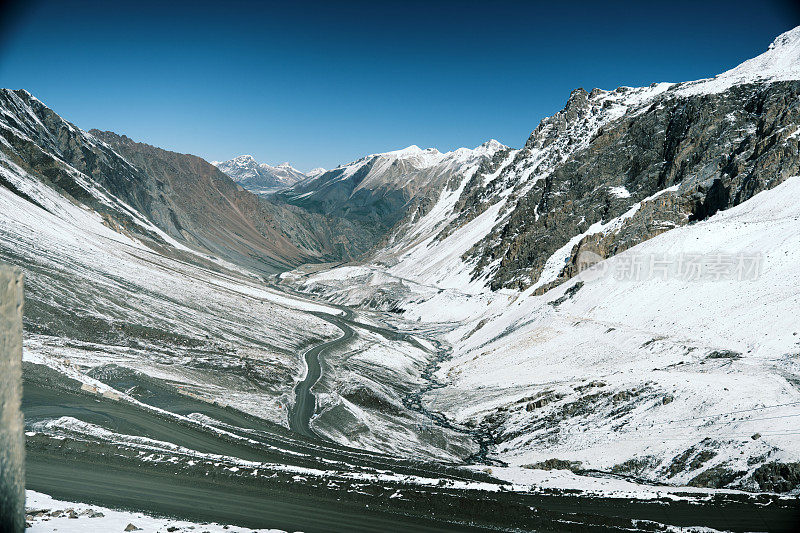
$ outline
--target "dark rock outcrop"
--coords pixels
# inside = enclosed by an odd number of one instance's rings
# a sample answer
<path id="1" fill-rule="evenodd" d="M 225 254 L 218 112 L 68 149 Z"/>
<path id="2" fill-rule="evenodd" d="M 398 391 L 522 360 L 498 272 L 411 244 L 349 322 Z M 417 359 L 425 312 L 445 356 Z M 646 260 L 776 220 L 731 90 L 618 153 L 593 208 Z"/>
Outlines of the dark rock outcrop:
<path id="1" fill-rule="evenodd" d="M 493 182 L 479 188 L 465 188 L 462 205 L 473 206 L 493 201 L 493 190 L 513 185 L 526 171 L 533 177 L 518 184 L 518 197 L 509 200 L 510 214 L 464 257 L 475 262 L 474 275 L 479 278 L 491 267 L 491 288 L 524 288 L 538 281 L 547 259 L 575 236 L 583 234 L 555 282 L 542 287 L 542 291 L 576 275 L 576 256 L 585 249 L 606 258 L 677 226 L 705 219 L 719 211 L 740 204 L 759 192 L 774 187 L 788 177 L 800 173 L 800 140 L 792 135 L 800 123 L 800 82 L 789 81 L 760 84 L 737 85 L 722 93 L 683 96 L 670 89 L 654 97 L 644 109 L 626 113 L 594 130 L 590 126 L 607 112 L 608 94 L 623 98 L 626 88 L 611 92 L 574 90 L 564 110 L 545 120 L 535 130 L 524 148 Z M 612 230 L 588 231 L 594 223 L 606 224 L 639 205 L 635 212 L 621 219 Z M 584 148 L 579 145 L 591 135 Z"/>
<path id="2" fill-rule="evenodd" d="M 752 475 L 753 479 L 761 490 L 773 492 L 788 492 L 800 488 L 800 463 L 786 463 L 772 462 L 761 465 L 757 468 Z"/>

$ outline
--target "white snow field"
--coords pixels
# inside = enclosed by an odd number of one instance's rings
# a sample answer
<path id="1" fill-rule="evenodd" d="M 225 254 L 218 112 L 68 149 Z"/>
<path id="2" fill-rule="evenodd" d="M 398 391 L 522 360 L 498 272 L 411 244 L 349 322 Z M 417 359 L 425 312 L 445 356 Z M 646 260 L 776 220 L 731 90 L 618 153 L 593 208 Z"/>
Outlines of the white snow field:
<path id="1" fill-rule="evenodd" d="M 751 470 L 753 458 L 788 461 L 800 459 L 800 391 L 796 388 L 800 333 L 795 310 L 800 309 L 800 203 L 800 177 L 795 177 L 739 206 L 696 225 L 675 229 L 601 263 L 603 274 L 590 270 L 540 297 L 522 293 L 508 309 L 483 314 L 486 324 L 466 339 L 456 339 L 466 328 L 450 334 L 455 356 L 438 373 L 448 384 L 437 407 L 464 421 L 499 407 L 511 405 L 500 430 L 507 438 L 497 453 L 512 465 L 523 465 L 560 457 L 583 462 L 585 468 L 607 470 L 628 460 L 651 464 L 641 469 L 663 474 L 673 457 L 695 446 L 693 457 L 707 449 L 702 472 L 720 465 L 738 471 Z M 697 253 L 711 261 L 740 257 L 760 261 L 760 271 L 750 278 L 690 279 L 644 273 L 639 279 L 619 280 L 617 274 L 639 260 L 644 265 L 653 258 L 677 261 Z M 672 482 L 683 483 L 700 471 L 667 475 Z M 548 305 L 581 283 L 579 290 L 557 307 Z M 528 408 L 530 397 L 542 404 Z"/>

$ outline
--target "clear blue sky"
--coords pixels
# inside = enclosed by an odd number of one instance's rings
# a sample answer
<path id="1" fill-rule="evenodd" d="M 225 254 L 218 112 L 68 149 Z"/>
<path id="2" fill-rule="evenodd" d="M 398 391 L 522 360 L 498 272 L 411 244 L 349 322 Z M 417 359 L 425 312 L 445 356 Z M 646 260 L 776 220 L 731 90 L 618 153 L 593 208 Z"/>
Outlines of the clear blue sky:
<path id="1" fill-rule="evenodd" d="M 227 159 L 246 152 L 270 164 L 288 160 L 303 171 L 318 166 L 331 167 L 367 154 L 400 148 L 412 144 L 444 150 L 477 145 L 492 137 L 518 148 L 543 117 L 560 110 L 572 89 L 645 85 L 655 81 L 681 81 L 711 76 L 763 51 L 776 35 L 800 23 L 800 13 L 793 1 L 626 2 L 588 1 L 511 2 L 473 1 L 276 2 L 62 1 L 28 1 L 0 11 L 0 87 L 27 89 L 78 127 L 112 130 L 161 147 L 213 159 Z"/>

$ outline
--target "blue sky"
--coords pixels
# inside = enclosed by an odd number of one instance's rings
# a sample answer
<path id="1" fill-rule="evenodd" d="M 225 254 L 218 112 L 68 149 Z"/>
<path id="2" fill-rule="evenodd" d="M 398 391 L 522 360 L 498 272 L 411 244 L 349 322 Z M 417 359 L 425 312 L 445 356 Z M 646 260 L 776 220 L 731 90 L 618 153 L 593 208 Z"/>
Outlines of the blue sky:
<path id="1" fill-rule="evenodd" d="M 775 36 L 800 23 L 800 12 L 792 1 L 660 2 L 492 2 L 488 1 L 260 2 L 39 1 L 33 0 L 0 11 L 0 87 L 27 89 L 78 127 L 110 130 L 168 149 L 199 155 L 209 160 L 227 159 L 246 152 L 269 164 L 289 161 L 303 171 L 319 165 L 328 168 L 368 154 L 401 148 L 413 144 L 447 150 L 462 146 L 473 147 L 491 138 L 519 148 L 541 119 L 561 109 L 572 89 L 646 85 L 656 81 L 680 81 L 712 76 L 764 51 Z"/>

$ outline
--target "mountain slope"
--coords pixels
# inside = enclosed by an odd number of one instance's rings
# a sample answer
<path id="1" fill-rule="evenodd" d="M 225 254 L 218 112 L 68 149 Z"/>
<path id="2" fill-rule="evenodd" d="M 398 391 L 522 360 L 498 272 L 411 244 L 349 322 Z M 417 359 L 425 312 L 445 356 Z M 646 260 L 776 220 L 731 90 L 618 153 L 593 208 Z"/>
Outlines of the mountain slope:
<path id="1" fill-rule="evenodd" d="M 460 180 L 507 148 L 496 141 L 490 141 L 472 150 L 463 148 L 450 152 L 442 153 L 433 148 L 425 150 L 412 146 L 402 150 L 370 155 L 348 164 L 310 177 L 275 196 L 276 200 L 301 207 L 311 212 L 340 217 L 359 223 L 369 232 L 377 244 L 398 222 L 408 216 L 419 215 L 427 210 L 441 189 L 454 180 Z"/>
<path id="2" fill-rule="evenodd" d="M 63 119 L 27 92 L 2 89 L 0 93 L 0 146 L 4 159 L 47 186 L 103 216 L 110 227 L 144 239 L 152 245 L 169 245 L 170 253 L 174 253 L 176 243 L 193 250 L 223 258 L 255 271 L 272 274 L 303 263 L 346 259 L 364 252 L 370 245 L 353 225 L 342 219 L 333 220 L 317 214 L 308 214 L 296 208 L 269 203 L 244 190 L 218 169 L 198 157 L 159 149 L 110 132 L 84 132 Z M 24 189 L 4 178 L 2 184 L 26 198 Z"/>
<path id="3" fill-rule="evenodd" d="M 432 200 L 426 216 L 409 216 L 389 237 L 390 246 L 377 252 L 375 260 L 392 266 L 391 274 L 428 283 L 444 283 L 467 291 L 480 292 L 484 287 L 522 289 L 534 286 L 541 292 L 570 278 L 578 271 L 578 256 L 588 251 L 604 259 L 669 229 L 706 218 L 721 209 L 736 205 L 800 172 L 797 130 L 800 123 L 800 83 L 796 71 L 781 66 L 800 64 L 800 28 L 777 37 L 767 53 L 713 79 L 679 84 L 660 83 L 643 88 L 621 87 L 613 91 L 573 91 L 563 111 L 542 121 L 520 151 L 499 151 L 493 161 L 455 181 Z M 753 65 L 777 65 L 774 72 L 755 69 Z"/>
<path id="4" fill-rule="evenodd" d="M 403 219 L 369 261 L 315 273 L 307 268 L 283 275 L 287 282 L 338 302 L 392 311 L 403 326 L 437 334 L 452 351 L 437 371 L 438 386 L 424 396 L 423 406 L 467 427 L 488 433 L 495 446 L 492 456 L 518 468 L 563 468 L 628 475 L 660 482 L 758 490 L 787 490 L 800 485 L 800 451 L 796 443 L 800 373 L 794 360 L 800 346 L 791 311 L 800 303 L 796 269 L 800 156 L 800 75 L 793 66 L 800 64 L 800 27 L 777 38 L 767 53 L 711 80 L 608 91 L 574 91 L 563 111 L 542 121 L 522 149 L 503 151 L 471 173 L 443 188 L 424 214 Z"/>
<path id="5" fill-rule="evenodd" d="M 250 413 L 284 424 L 285 412 L 273 402 L 264 402 L 264 397 L 287 395 L 304 368 L 295 353 L 305 343 L 332 336 L 333 329 L 308 311 L 337 311 L 267 290 L 261 278 L 226 261 L 186 247 L 99 184 L 110 181 L 119 192 L 146 206 L 150 199 L 125 186 L 127 180 L 139 179 L 138 171 L 99 140 L 59 120 L 26 94 L 4 92 L 0 163 L 0 260 L 17 265 L 25 273 L 25 360 L 43 364 L 75 378 L 88 368 L 125 366 L 190 387 L 198 394 L 212 396 L 222 403 L 237 403 Z M 33 122 L 40 127 L 27 130 L 60 156 L 43 151 L 22 131 Z M 84 162 L 83 168 L 117 173 L 86 175 L 64 161 Z M 87 363 L 79 371 L 75 361 Z M 55 123 L 52 137 L 46 134 Z M 265 319 L 274 326 L 265 329 Z"/>
<path id="6" fill-rule="evenodd" d="M 135 193 L 150 198 L 143 211 L 153 222 L 180 241 L 254 269 L 272 268 L 276 270 L 311 259 L 313 252 L 299 249 L 276 225 L 274 207 L 260 201 L 257 197 L 242 190 L 219 170 L 199 157 L 171 152 L 147 145 L 113 133 L 91 130 L 91 134 L 111 147 L 141 171 L 136 185 L 147 190 Z"/>
<path id="7" fill-rule="evenodd" d="M 194 250 L 213 254 L 258 271 L 272 273 L 325 254 L 324 250 L 297 247 L 275 222 L 275 207 L 242 190 L 216 168 L 197 157 L 160 150 L 108 132 L 86 133 L 68 123 L 27 92 L 4 90 L 0 91 L 0 133 L 3 140 L 1 149 L 8 167 L 15 165 L 44 185 L 101 214 L 109 226 L 158 244 L 179 243 Z"/>
<path id="8" fill-rule="evenodd" d="M 572 282 L 537 297 L 530 289 L 509 303 L 494 301 L 491 311 L 470 322 L 475 329 L 459 328 L 460 339 L 453 333 L 454 358 L 441 367 L 440 376 L 449 380 L 448 390 L 439 392 L 437 406 L 454 416 L 491 427 L 499 455 L 513 465 L 535 464 L 554 458 L 582 463 L 575 468 L 611 471 L 672 483 L 705 486 L 735 486 L 756 490 L 776 490 L 781 480 L 776 463 L 798 463 L 800 452 L 796 435 L 799 398 L 796 356 L 800 343 L 792 310 L 800 305 L 797 228 L 800 221 L 800 177 L 792 177 L 774 189 L 698 224 L 664 233 L 581 274 Z M 680 265 L 691 257 L 703 267 L 696 277 Z M 654 258 L 668 270 L 645 267 L 634 276 L 632 265 L 647 265 Z"/>

